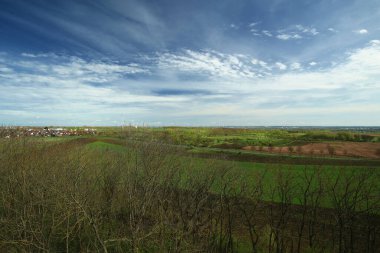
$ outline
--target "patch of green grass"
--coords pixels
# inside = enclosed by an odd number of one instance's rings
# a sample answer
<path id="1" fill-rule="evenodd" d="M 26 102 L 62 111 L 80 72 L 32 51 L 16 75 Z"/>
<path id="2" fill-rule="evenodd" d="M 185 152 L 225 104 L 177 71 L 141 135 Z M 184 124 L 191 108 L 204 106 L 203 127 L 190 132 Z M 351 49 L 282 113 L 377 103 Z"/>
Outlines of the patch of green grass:
<path id="1" fill-rule="evenodd" d="M 71 140 L 80 139 L 78 138 L 83 138 L 83 136 L 65 136 L 61 137 L 29 137 L 29 138 L 38 140 L 39 141 L 55 143 L 63 142 Z"/>
<path id="2" fill-rule="evenodd" d="M 105 150 L 109 151 L 113 151 L 122 152 L 126 150 L 126 148 L 120 145 L 109 143 L 104 142 L 99 140 L 100 141 L 97 141 L 87 144 L 87 148 L 92 149 L 102 150 L 105 151 Z"/>

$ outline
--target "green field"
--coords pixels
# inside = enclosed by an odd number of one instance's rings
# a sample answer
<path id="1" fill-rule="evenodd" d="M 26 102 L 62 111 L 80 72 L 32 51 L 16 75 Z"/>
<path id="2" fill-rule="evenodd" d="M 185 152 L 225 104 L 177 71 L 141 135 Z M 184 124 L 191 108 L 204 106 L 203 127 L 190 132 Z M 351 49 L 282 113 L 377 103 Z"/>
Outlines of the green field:
<path id="1" fill-rule="evenodd" d="M 343 130 L 305 129 L 293 129 L 289 130 L 277 129 L 246 129 L 224 128 L 196 128 L 176 127 L 154 128 L 142 128 L 124 127 L 123 130 L 126 136 L 130 135 L 136 138 L 146 138 L 148 135 L 151 139 L 160 140 L 164 140 L 171 143 L 198 146 L 207 146 L 209 147 L 217 145 L 229 144 L 245 146 L 249 145 L 280 146 L 292 145 L 299 143 L 305 143 L 313 141 L 321 142 L 322 141 L 343 141 L 366 142 L 380 142 L 380 138 L 378 130 L 363 132 L 355 132 Z M 102 129 L 102 134 L 107 135 L 107 129 Z M 118 132 L 114 128 L 113 133 Z"/>
<path id="2" fill-rule="evenodd" d="M 240 184 L 248 184 L 252 183 L 252 188 L 258 176 L 261 176 L 265 186 L 264 190 L 265 194 L 264 199 L 267 201 L 271 201 L 269 192 L 279 173 L 283 173 L 291 177 L 294 185 L 299 185 L 304 183 L 304 176 L 310 176 L 314 173 L 325 173 L 324 177 L 328 177 L 331 180 L 337 179 L 340 176 L 349 176 L 359 174 L 365 171 L 370 170 L 372 174 L 371 182 L 377 184 L 379 181 L 380 163 L 376 166 L 370 167 L 362 166 L 326 165 L 322 163 L 322 165 L 267 163 L 246 162 L 229 160 L 221 158 L 213 160 L 210 158 L 189 158 L 186 154 L 182 154 L 181 161 L 181 166 L 186 167 L 185 164 L 194 163 L 195 165 L 189 173 L 187 168 L 181 172 L 185 181 L 190 177 L 203 172 L 205 169 L 210 170 L 209 165 L 211 159 L 213 164 L 211 170 L 219 168 L 227 168 L 228 171 L 227 178 L 233 178 L 237 181 L 236 190 L 240 189 Z M 119 153 L 128 152 L 128 148 L 122 145 L 105 142 L 100 139 L 85 146 L 91 150 L 114 151 Z M 217 181 L 211 189 L 216 194 L 220 193 L 222 183 Z M 207 153 L 211 150 L 207 148 L 200 148 L 195 151 L 191 149 L 191 152 L 200 153 Z M 327 160 L 324 163 L 328 163 L 330 159 L 345 162 L 348 159 L 336 158 L 316 158 Z M 299 204 L 299 200 L 297 196 L 293 196 L 292 203 Z M 331 202 L 330 204 L 327 199 L 323 201 L 325 207 L 331 207 Z M 260 156 L 277 156 L 273 154 L 265 154 L 259 153 Z M 292 156 L 296 160 L 305 158 L 302 156 Z M 359 159 L 360 162 L 366 162 L 362 159 Z M 280 201 L 277 197 L 274 201 Z M 249 154 L 253 152 L 245 152 Z M 317 188 L 317 185 L 312 186 Z M 213 148 L 211 151 L 215 151 Z M 358 159 L 354 159 L 356 162 Z"/>

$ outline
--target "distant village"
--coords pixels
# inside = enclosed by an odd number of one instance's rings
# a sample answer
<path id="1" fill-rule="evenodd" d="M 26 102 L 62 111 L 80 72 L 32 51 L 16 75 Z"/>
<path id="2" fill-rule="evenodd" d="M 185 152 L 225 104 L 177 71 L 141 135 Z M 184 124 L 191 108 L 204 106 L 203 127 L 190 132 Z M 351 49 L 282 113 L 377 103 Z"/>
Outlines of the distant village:
<path id="1" fill-rule="evenodd" d="M 96 129 L 90 128 L 53 128 L 45 127 L 41 128 L 31 127 L 30 128 L 26 127 L 3 127 L 0 129 L 1 137 L 7 138 L 24 137 L 56 137 L 71 136 L 94 135 L 97 133 Z"/>

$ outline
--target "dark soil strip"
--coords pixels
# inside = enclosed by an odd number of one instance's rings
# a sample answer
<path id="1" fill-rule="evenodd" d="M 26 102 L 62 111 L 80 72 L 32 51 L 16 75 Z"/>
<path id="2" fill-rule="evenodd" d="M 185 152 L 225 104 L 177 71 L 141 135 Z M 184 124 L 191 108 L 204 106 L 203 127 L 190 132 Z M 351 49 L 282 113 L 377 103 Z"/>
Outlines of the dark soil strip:
<path id="1" fill-rule="evenodd" d="M 235 161 L 253 162 L 262 163 L 288 164 L 303 165 L 322 165 L 345 166 L 357 166 L 380 167 L 380 160 L 372 160 L 336 159 L 326 159 L 318 157 L 306 157 L 284 156 L 277 156 L 273 155 L 269 156 L 255 154 L 239 153 L 234 153 L 219 151 L 215 151 L 215 152 L 195 153 L 190 154 L 195 157 L 214 159 L 230 160 Z"/>

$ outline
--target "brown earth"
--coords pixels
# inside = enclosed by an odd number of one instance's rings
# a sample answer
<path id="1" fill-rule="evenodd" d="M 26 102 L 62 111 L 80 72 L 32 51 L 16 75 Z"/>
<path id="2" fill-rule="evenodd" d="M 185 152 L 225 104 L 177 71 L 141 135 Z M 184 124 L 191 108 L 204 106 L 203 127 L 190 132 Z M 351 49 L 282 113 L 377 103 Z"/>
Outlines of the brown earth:
<path id="1" fill-rule="evenodd" d="M 380 158 L 380 143 L 348 142 L 326 142 L 322 143 L 311 143 L 303 145 L 296 146 L 282 147 L 270 147 L 250 146 L 246 146 L 241 149 L 248 150 L 268 152 L 289 154 L 290 153 L 306 155 L 321 155 L 328 156 L 332 155 L 337 156 L 358 157 L 367 158 Z"/>

